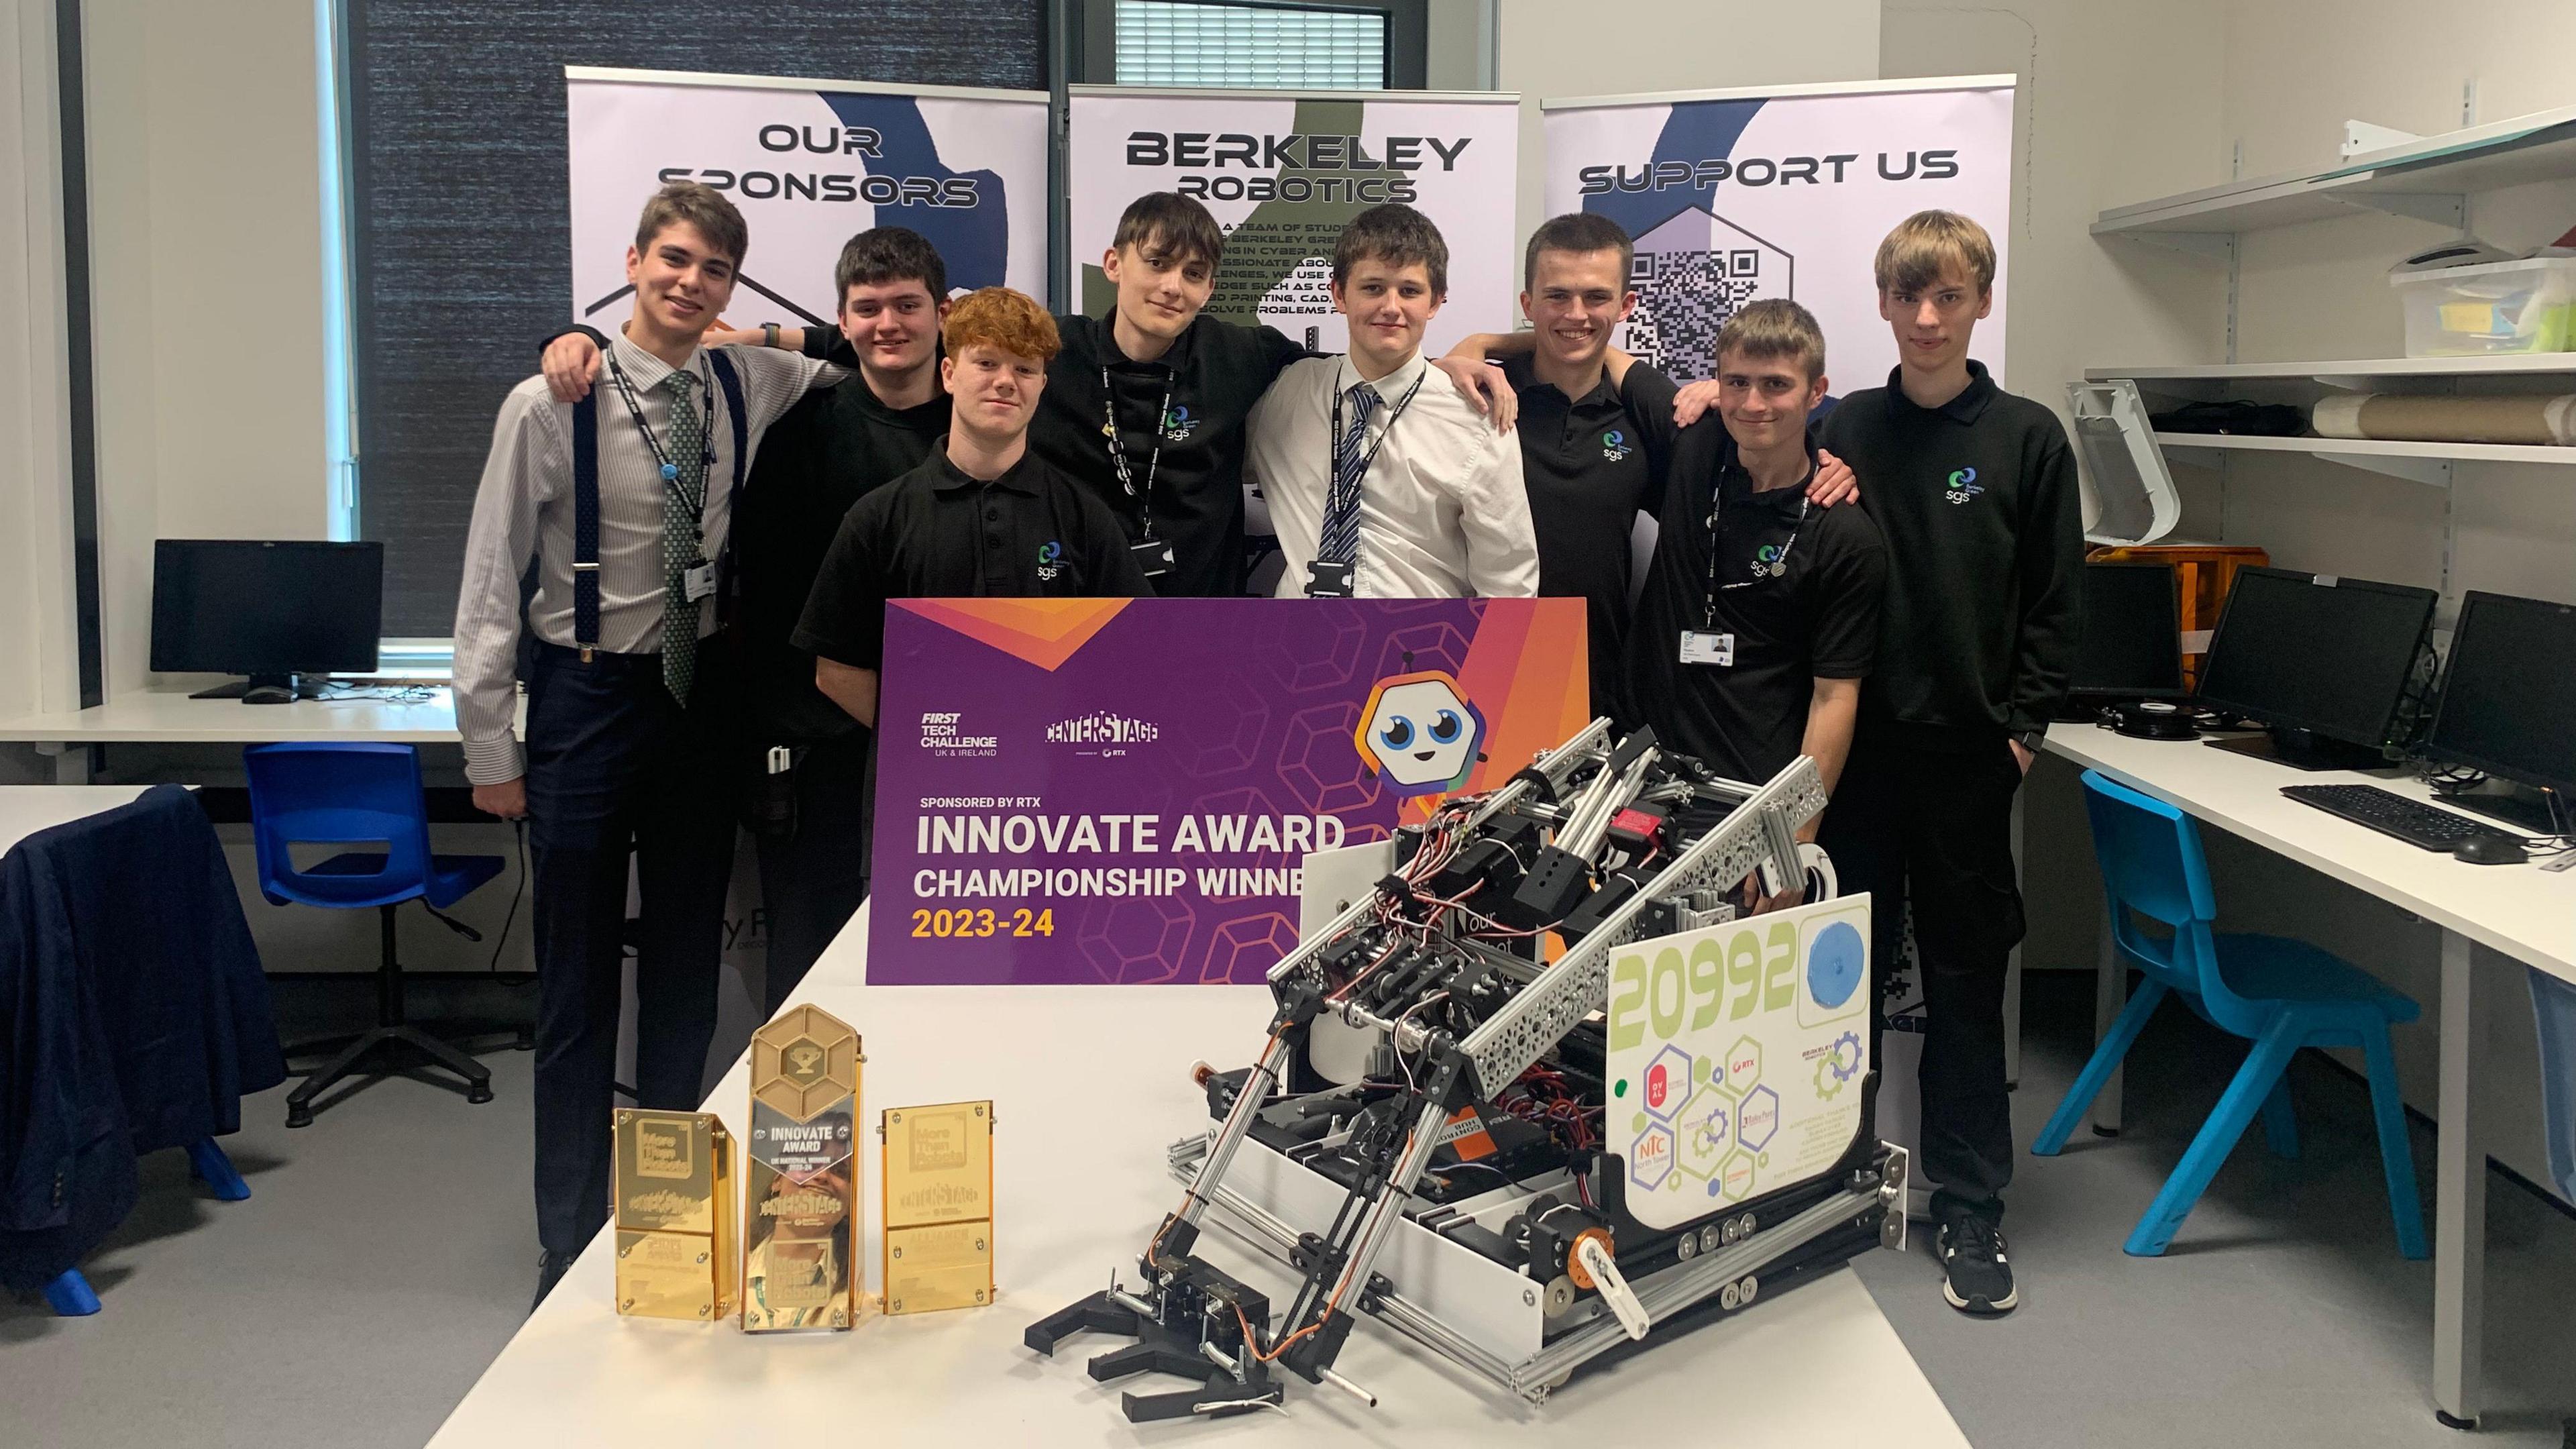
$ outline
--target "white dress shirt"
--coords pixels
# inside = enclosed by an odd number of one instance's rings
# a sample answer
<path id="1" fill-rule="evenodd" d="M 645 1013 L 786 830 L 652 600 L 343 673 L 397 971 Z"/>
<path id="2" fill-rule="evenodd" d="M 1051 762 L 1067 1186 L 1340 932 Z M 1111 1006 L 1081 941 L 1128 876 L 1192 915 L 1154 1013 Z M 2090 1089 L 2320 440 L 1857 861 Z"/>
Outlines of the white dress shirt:
<path id="1" fill-rule="evenodd" d="M 1419 355 L 1372 385 L 1380 396 L 1360 448 L 1379 447 L 1363 481 L 1355 596 L 1363 597 L 1517 597 L 1537 594 L 1538 560 L 1516 434 L 1498 430 Z M 1279 597 L 1303 596 L 1328 505 L 1334 465 L 1331 413 L 1334 396 L 1362 382 L 1348 358 L 1299 360 L 1280 375 L 1256 405 L 1249 419 L 1246 475 L 1260 487 L 1287 564 L 1276 590 Z M 1419 380 L 1421 386 L 1398 417 L 1395 406 Z"/>
<path id="2" fill-rule="evenodd" d="M 555 402 L 541 375 L 518 384 L 502 403 L 472 516 L 454 631 L 454 700 L 470 783 L 495 785 L 523 774 L 524 756 L 513 730 L 520 579 L 532 554 L 540 566 L 528 617 L 539 639 L 568 647 L 575 645 L 572 576 L 574 513 L 571 443 L 574 406 Z M 664 484 L 658 465 L 606 370 L 594 384 L 598 420 L 600 649 L 618 653 L 655 653 L 661 648 L 666 580 L 663 550 Z M 813 385 L 845 376 L 842 369 L 778 349 L 724 348 L 742 386 L 747 442 L 754 452 L 764 431 Z M 721 559 L 729 535 L 735 430 L 703 347 L 685 363 L 700 379 L 691 406 L 715 399 L 702 519 L 704 558 Z M 623 370 L 645 420 L 667 448 L 671 394 L 661 387 L 672 367 L 619 334 L 610 340 L 610 358 Z M 717 627 L 713 609 L 701 599 L 698 632 L 702 639 Z"/>

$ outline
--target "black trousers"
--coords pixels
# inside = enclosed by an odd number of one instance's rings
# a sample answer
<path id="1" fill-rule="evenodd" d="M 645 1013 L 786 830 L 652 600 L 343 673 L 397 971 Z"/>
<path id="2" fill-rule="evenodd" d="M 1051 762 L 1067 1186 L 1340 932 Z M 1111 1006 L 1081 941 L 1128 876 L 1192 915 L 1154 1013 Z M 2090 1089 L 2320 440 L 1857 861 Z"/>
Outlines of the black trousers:
<path id="1" fill-rule="evenodd" d="M 1925 1000 L 1926 1033 L 1919 1072 L 1922 1169 L 1939 1184 L 1931 1202 L 1936 1222 L 1967 1213 L 2000 1222 L 2003 1191 L 2012 1177 L 2013 1143 L 2004 1057 L 2003 1005 L 2008 957 L 2026 925 L 2010 845 L 2012 801 L 2022 776 L 2006 736 L 1936 737 L 1864 719 L 1818 837 L 1834 861 L 1843 893 L 1873 893 L 1873 962 L 1896 960 L 1910 891 Z M 1883 1030 L 1885 998 L 1879 997 L 1872 1021 Z"/>
<path id="2" fill-rule="evenodd" d="M 855 729 L 839 736 L 803 746 L 791 778 L 795 817 L 788 833 L 756 836 L 767 943 L 765 999 L 768 1015 L 775 1016 L 816 960 L 854 914 L 867 892 L 873 756 L 871 730 Z"/>
<path id="3" fill-rule="evenodd" d="M 642 937 L 637 950 L 637 1086 L 639 1106 L 694 1111 L 716 1022 L 719 957 L 734 830 L 721 708 L 728 691 L 721 649 L 713 639 L 701 650 L 691 709 L 680 709 L 663 685 L 659 655 L 596 655 L 586 664 L 569 648 L 538 644 L 528 685 L 527 772 L 536 957 L 540 988 L 535 1070 L 535 1191 L 540 1242 L 549 1252 L 578 1253 L 607 1220 L 610 1189 L 613 1099 L 630 851 L 635 859 L 642 901 Z"/>

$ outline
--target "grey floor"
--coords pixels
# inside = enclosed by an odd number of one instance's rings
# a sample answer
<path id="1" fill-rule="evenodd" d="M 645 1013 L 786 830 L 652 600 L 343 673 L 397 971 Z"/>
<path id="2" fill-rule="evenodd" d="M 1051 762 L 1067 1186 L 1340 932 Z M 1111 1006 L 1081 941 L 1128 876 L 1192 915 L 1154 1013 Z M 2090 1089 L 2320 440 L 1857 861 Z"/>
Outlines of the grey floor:
<path id="1" fill-rule="evenodd" d="M 2471 1440 L 2435 1426 L 2428 1407 L 2431 1265 L 2402 1262 L 2393 1248 L 2361 1087 L 2324 1063 L 2302 1060 L 2295 1078 L 2307 1149 L 2296 1163 L 2273 1160 L 2257 1140 L 2241 1147 L 2163 1260 L 2126 1259 L 2118 1245 L 2210 1106 L 2242 1050 L 2179 1012 L 2168 1012 L 2141 1042 L 2129 1080 L 2129 1132 L 2116 1142 L 2082 1134 L 2061 1159 L 2021 1158 L 2008 1226 L 2026 1305 L 2002 1321 L 1968 1322 L 1941 1305 L 1929 1253 L 1869 1255 L 1860 1274 L 1978 1449 L 2269 1444 L 2353 1446 L 2559 1446 L 2559 1419 L 2576 1407 L 2576 1223 L 2499 1177 L 2489 1193 L 2489 1428 Z M 0 1444 L 15 1449 L 162 1445 L 344 1448 L 421 1445 L 517 1327 L 532 1282 L 527 1055 L 489 1041 L 497 1102 L 477 1107 L 428 1082 L 393 1078 L 350 1094 L 302 1132 L 283 1129 L 282 1088 L 246 1105 L 246 1129 L 226 1144 L 256 1194 L 240 1205 L 207 1200 L 174 1152 L 147 1162 L 143 1206 L 86 1269 L 107 1306 L 96 1318 L 58 1321 L 36 1304 L 0 1299 Z M 2090 977 L 2033 977 L 2016 1126 L 2026 1146 L 2089 1046 Z M 2414 1145 L 2429 1206 L 2433 1139 L 2419 1126 Z"/>

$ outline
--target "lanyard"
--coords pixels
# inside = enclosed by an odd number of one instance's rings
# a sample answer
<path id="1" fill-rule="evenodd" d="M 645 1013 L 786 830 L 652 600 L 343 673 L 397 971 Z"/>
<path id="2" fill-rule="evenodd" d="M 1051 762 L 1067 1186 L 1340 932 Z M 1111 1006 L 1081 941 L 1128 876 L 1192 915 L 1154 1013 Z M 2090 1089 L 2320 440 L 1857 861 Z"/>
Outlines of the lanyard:
<path id="1" fill-rule="evenodd" d="M 1109 368 L 1103 363 L 1100 370 L 1104 401 L 1104 423 L 1102 428 L 1113 469 L 1128 498 L 1136 504 L 1143 519 L 1143 537 L 1149 541 L 1155 537 L 1150 503 L 1174 392 L 1177 370 L 1166 367 L 1166 387 L 1153 424 L 1154 446 L 1141 492 L 1134 480 L 1116 413 L 1116 397 Z"/>
<path id="2" fill-rule="evenodd" d="M 687 483 L 681 480 L 681 467 L 669 456 L 642 413 L 631 383 L 611 353 L 608 361 L 613 380 L 658 469 L 665 486 L 676 492 L 689 512 L 695 530 L 703 537 L 705 496 L 707 471 L 714 461 L 712 447 L 714 412 L 714 389 L 702 378 L 697 381 L 706 394 L 696 492 L 692 493 Z"/>
<path id="3" fill-rule="evenodd" d="M 1429 370 L 1427 364 L 1390 412 L 1375 441 L 1361 461 L 1358 480 L 1363 484 L 1370 468 L 1397 421 L 1418 392 Z M 1335 452 L 1332 477 L 1338 477 L 1343 433 L 1343 408 L 1346 391 L 1337 387 L 1334 393 L 1330 424 L 1331 444 Z"/>
<path id="4" fill-rule="evenodd" d="M 1757 556 L 1752 565 L 1752 577 L 1732 583 L 1720 583 L 1721 549 L 1720 519 L 1723 509 L 1723 471 L 1714 481 L 1710 513 L 1707 520 L 1710 538 L 1708 578 L 1703 628 L 1714 629 L 1718 593 L 1751 586 L 1764 580 L 1784 576 L 1790 555 L 1802 531 L 1812 505 L 1812 499 L 1802 494 L 1800 510 L 1789 537 L 1772 558 L 1764 560 Z"/>

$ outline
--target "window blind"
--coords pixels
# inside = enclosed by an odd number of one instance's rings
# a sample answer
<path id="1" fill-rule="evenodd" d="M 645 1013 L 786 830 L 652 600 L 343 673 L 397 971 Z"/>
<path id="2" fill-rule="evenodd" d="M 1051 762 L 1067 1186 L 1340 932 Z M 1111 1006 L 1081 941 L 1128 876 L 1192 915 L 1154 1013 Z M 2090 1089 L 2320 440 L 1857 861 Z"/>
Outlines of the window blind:
<path id="1" fill-rule="evenodd" d="M 1193 86 L 1298 89 L 1383 89 L 1387 82 L 1388 14 L 1382 10 L 1352 10 L 1321 7 L 1191 3 L 1187 0 L 1115 0 L 1116 83 L 1137 86 Z"/>
<path id="2" fill-rule="evenodd" d="M 1044 88 L 1044 0 L 959 5 L 946 0 L 741 0 L 717 9 L 645 7 L 605 0 L 528 0 L 502 8 L 475 0 L 347 0 L 343 63 L 353 288 L 352 366 L 357 419 L 359 537 L 385 543 L 384 633 L 393 637 L 448 635 L 473 499 L 501 396 L 536 369 L 535 340 L 563 325 L 570 289 L 564 67 L 569 64 L 1032 89 Z"/>

